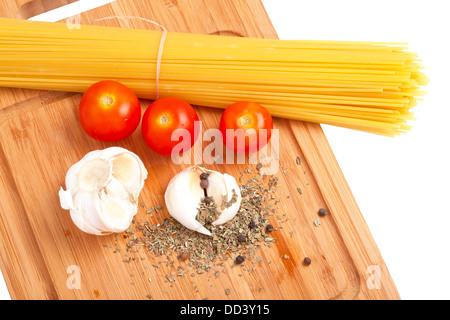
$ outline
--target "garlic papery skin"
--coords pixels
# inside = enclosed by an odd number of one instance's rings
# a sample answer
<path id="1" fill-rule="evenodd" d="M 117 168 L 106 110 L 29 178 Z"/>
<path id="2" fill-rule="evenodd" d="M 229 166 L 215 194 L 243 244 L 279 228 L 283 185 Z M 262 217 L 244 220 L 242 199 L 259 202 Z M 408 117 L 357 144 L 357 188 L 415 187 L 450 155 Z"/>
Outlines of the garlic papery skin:
<path id="1" fill-rule="evenodd" d="M 71 219 L 79 229 L 87 233 L 97 235 L 104 235 L 122 232 L 129 227 L 138 209 L 138 197 L 143 188 L 148 173 L 141 160 L 137 155 L 126 149 L 118 147 L 112 147 L 101 150 L 96 150 L 88 153 L 78 162 L 73 165 L 68 171 L 65 178 L 66 190 L 61 187 L 59 191 L 60 204 L 63 209 L 70 210 Z"/>
<path id="2" fill-rule="evenodd" d="M 196 220 L 200 203 L 205 196 L 204 190 L 200 185 L 201 180 L 199 175 L 205 172 L 208 174 L 208 184 L 206 191 L 208 197 L 212 198 L 216 205 L 216 209 L 220 214 L 216 221 L 212 223 L 215 225 L 223 224 L 232 219 L 238 213 L 242 199 L 239 187 L 235 178 L 230 175 L 221 173 L 198 166 L 193 166 L 184 169 L 173 177 L 169 183 L 165 193 L 165 201 L 169 214 L 184 226 L 189 229 L 203 234 L 211 236 L 211 232 L 203 226 L 200 222 Z M 236 194 L 236 200 L 226 207 L 224 201 L 231 202 L 234 194 Z"/>

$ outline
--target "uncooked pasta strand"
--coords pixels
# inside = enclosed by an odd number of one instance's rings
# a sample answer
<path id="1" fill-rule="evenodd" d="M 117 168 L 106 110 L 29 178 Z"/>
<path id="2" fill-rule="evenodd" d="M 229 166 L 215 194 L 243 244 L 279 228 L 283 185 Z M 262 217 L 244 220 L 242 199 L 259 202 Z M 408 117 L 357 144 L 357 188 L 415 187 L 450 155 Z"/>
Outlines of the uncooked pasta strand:
<path id="1" fill-rule="evenodd" d="M 158 83 L 156 73 L 157 57 L 162 31 L 128 29 L 82 25 L 81 28 L 69 29 L 66 24 L 0 18 L 0 86 L 83 92 L 92 84 L 100 80 L 111 79 L 119 81 L 130 87 L 140 98 L 155 99 L 157 84 L 160 97 L 175 96 L 194 104 L 224 109 L 233 102 L 247 100 L 258 102 L 267 108 L 273 116 L 333 125 L 389 136 L 394 136 L 408 131 L 411 127 L 407 122 L 414 119 L 411 110 L 424 93 L 419 87 L 426 85 L 428 80 L 422 71 L 421 61 L 414 52 L 408 52 L 407 43 L 370 42 L 364 41 L 311 41 L 244 38 L 169 32 L 165 40 Z"/>

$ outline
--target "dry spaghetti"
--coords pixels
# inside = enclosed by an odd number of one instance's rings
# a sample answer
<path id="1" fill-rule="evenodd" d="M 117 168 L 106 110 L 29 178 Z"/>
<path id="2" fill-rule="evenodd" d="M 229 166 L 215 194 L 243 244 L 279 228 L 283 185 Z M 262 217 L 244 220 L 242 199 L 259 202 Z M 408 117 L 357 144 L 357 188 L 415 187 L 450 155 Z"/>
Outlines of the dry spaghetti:
<path id="1" fill-rule="evenodd" d="M 273 116 L 334 125 L 390 136 L 399 134 L 411 129 L 407 121 L 415 119 L 411 110 L 424 92 L 419 89 L 428 82 L 416 53 L 407 51 L 407 43 L 284 40 L 243 38 L 171 32 L 167 32 L 160 64 L 157 63 L 160 50 L 161 31 L 141 30 L 82 25 L 79 29 L 69 29 L 64 23 L 51 23 L 0 18 L 0 86 L 83 92 L 93 83 L 105 79 L 117 80 L 128 86 L 141 98 L 154 99 L 157 85 L 160 97 L 171 96 L 180 98 L 192 104 L 224 108 L 236 101 L 247 100 L 258 102 L 267 108 Z"/>

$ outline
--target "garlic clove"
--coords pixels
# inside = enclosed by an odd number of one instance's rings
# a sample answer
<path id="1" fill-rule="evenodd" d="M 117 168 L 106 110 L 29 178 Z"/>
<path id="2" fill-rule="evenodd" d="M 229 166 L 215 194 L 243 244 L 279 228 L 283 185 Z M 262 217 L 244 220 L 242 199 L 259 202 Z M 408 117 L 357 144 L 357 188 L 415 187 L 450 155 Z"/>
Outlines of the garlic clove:
<path id="1" fill-rule="evenodd" d="M 101 159 L 92 159 L 86 161 L 79 169 L 77 176 L 77 180 L 78 186 L 81 190 L 89 192 L 93 192 L 99 190 L 104 187 L 110 182 L 111 176 L 112 168 L 110 164 L 107 160 Z"/>
<path id="2" fill-rule="evenodd" d="M 219 208 L 222 206 L 223 198 L 227 196 L 227 192 L 226 183 L 224 177 L 224 175 L 218 172 L 209 170 L 204 170 L 209 174 L 208 177 L 208 187 L 206 188 L 207 194 L 209 197 L 213 198 L 215 202 Z"/>
<path id="3" fill-rule="evenodd" d="M 200 173 L 199 173 L 194 170 L 190 170 L 190 168 L 186 168 L 188 169 L 183 170 L 185 174 L 186 180 L 188 187 L 188 189 L 193 199 L 192 200 L 197 202 L 197 207 L 199 202 L 197 200 L 204 196 L 204 192 L 202 188 L 200 186 L 201 179 L 200 178 Z"/>
<path id="4" fill-rule="evenodd" d="M 87 226 L 86 228 L 93 228 L 98 231 L 96 232 L 102 234 L 110 234 L 112 231 L 108 229 L 102 221 L 99 214 L 100 210 L 99 199 L 97 195 L 95 194 L 85 192 L 80 194 L 77 198 L 79 203 L 81 204 L 80 209 L 81 215 L 83 219 Z M 82 198 L 84 200 L 78 200 Z"/>
<path id="5" fill-rule="evenodd" d="M 183 170 L 171 179 L 165 193 L 165 201 L 168 212 L 179 222 L 187 228 L 194 231 L 207 235 L 211 235 L 210 231 L 203 226 L 196 219 L 198 211 L 197 209 L 201 198 L 204 196 L 203 190 L 200 186 L 200 182 L 199 173 L 191 169 L 194 167 L 190 167 Z"/>
<path id="6" fill-rule="evenodd" d="M 111 177 L 111 182 L 102 189 L 99 195 L 101 200 L 103 195 L 107 195 L 107 196 L 119 199 L 123 199 L 127 200 L 129 196 L 128 190 L 126 189 L 124 185 L 122 185 L 120 181 L 114 177 Z"/>
<path id="7" fill-rule="evenodd" d="M 198 166 L 193 166 L 183 170 L 171 179 L 165 193 L 165 198 L 166 206 L 169 212 L 173 217 L 187 228 L 211 236 L 211 232 L 203 226 L 196 219 L 200 203 L 205 196 L 205 192 L 200 185 L 200 174 L 204 172 L 208 173 L 208 186 L 206 189 L 207 196 L 213 198 L 216 208 L 220 215 L 217 220 L 212 223 L 215 225 L 223 224 L 233 218 L 237 213 L 239 209 L 241 201 L 241 197 L 240 190 L 234 177 L 227 174 L 222 174 L 216 171 L 204 169 Z M 231 203 L 234 193 L 236 194 L 236 199 Z"/>
<path id="8" fill-rule="evenodd" d="M 139 192 L 142 188 L 144 183 L 145 177 L 148 174 L 140 168 L 144 167 L 140 159 L 136 159 L 133 155 L 126 153 L 122 153 L 117 155 L 112 158 L 112 175 L 124 186 L 128 193 L 132 194 L 135 201 L 137 201 L 137 196 Z"/>
<path id="9" fill-rule="evenodd" d="M 133 217 L 137 212 L 137 207 L 132 204 L 131 202 L 126 199 L 117 198 L 106 193 L 102 192 L 99 199 L 100 213 L 98 216 L 105 229 L 111 232 L 121 232 L 128 228 L 131 222 Z"/>
<path id="10" fill-rule="evenodd" d="M 70 215 L 72 220 L 77 227 L 81 230 L 88 233 L 97 235 L 101 235 L 106 233 L 110 234 L 104 228 L 101 222 L 97 217 L 96 213 L 99 207 L 95 205 L 95 195 L 89 192 L 77 192 L 77 194 L 73 197 L 74 201 L 77 205 L 70 210 Z"/>
<path id="11" fill-rule="evenodd" d="M 240 204 L 242 199 L 239 187 L 235 178 L 225 173 L 223 174 L 224 186 L 226 188 L 226 192 L 224 196 L 227 202 L 230 203 L 234 195 L 236 196 L 236 201 L 232 203 L 227 207 L 223 209 L 221 214 L 216 221 L 211 224 L 216 225 L 221 225 L 234 218 L 234 216 L 239 212 Z M 220 204 L 223 205 L 223 203 Z"/>

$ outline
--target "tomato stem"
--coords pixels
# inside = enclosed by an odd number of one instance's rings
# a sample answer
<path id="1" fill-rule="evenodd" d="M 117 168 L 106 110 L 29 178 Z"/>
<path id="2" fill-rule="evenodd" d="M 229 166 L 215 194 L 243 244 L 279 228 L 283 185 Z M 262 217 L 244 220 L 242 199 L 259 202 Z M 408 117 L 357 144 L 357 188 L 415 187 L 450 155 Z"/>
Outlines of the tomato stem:
<path id="1" fill-rule="evenodd" d="M 102 99 L 102 103 L 107 106 L 111 105 L 114 101 L 113 97 L 109 96 L 103 96 Z"/>
<path id="2" fill-rule="evenodd" d="M 165 115 L 163 115 L 159 118 L 159 122 L 161 125 L 165 125 L 169 123 L 169 117 Z"/>
<path id="3" fill-rule="evenodd" d="M 239 122 L 241 124 L 239 125 L 248 126 L 252 123 L 252 118 L 248 116 L 243 116 L 239 118 Z"/>

